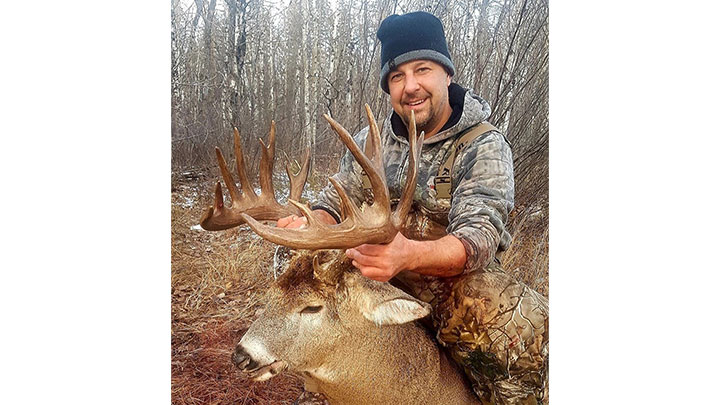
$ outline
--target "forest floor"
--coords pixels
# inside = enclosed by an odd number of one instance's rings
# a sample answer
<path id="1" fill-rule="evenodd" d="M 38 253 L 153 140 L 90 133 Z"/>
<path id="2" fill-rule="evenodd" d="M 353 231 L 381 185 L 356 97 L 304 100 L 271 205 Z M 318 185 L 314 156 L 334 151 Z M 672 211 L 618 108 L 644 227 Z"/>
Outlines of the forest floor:
<path id="1" fill-rule="evenodd" d="M 172 327 L 171 351 L 172 404 L 269 404 L 292 403 L 301 393 L 302 382 L 289 374 L 283 374 L 262 383 L 256 383 L 244 377 L 230 361 L 235 346 L 262 307 L 262 296 L 272 279 L 271 268 L 274 245 L 257 237 L 246 226 L 219 232 L 206 232 L 197 225 L 204 212 L 211 204 L 212 192 L 215 180 L 202 173 L 186 173 L 173 173 L 172 185 L 171 270 Z"/>
<path id="2" fill-rule="evenodd" d="M 284 373 L 265 382 L 257 383 L 245 378 L 230 360 L 234 348 L 263 306 L 263 295 L 272 280 L 272 256 L 276 246 L 259 238 L 245 226 L 218 232 L 206 232 L 197 225 L 205 210 L 211 205 L 215 178 L 204 172 L 177 172 L 172 175 L 171 276 L 172 323 L 171 353 L 172 404 L 290 404 L 302 393 L 302 382 L 297 377 Z M 538 216 L 521 207 L 522 218 L 512 215 L 510 221 L 516 229 L 513 246 L 504 256 L 503 265 L 509 272 L 546 296 L 548 292 L 547 261 L 547 226 L 539 226 Z"/>

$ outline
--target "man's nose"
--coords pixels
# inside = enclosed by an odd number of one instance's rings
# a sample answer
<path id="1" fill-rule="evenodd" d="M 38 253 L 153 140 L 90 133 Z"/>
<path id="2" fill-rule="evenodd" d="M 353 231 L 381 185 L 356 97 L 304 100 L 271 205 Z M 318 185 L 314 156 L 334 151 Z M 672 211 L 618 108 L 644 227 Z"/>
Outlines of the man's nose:
<path id="1" fill-rule="evenodd" d="M 419 88 L 419 84 L 414 75 L 415 74 L 407 74 L 405 79 L 405 85 L 404 89 L 406 93 L 410 94 L 414 94 Z"/>

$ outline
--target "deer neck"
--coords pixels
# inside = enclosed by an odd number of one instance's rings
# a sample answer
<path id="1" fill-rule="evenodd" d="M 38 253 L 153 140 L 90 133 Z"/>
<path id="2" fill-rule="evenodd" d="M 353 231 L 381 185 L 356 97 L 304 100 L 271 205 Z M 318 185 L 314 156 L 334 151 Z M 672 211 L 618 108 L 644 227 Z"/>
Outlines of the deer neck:
<path id="1" fill-rule="evenodd" d="M 394 402 L 407 403 L 408 398 L 418 399 L 418 393 L 433 392 L 427 387 L 434 387 L 434 392 L 438 393 L 459 388 L 446 385 L 441 364 L 443 360 L 437 348 L 424 329 L 414 324 L 397 325 L 372 326 L 361 334 L 347 337 L 345 341 L 339 341 L 322 366 L 304 372 L 303 377 L 309 390 L 321 392 L 327 397 L 330 403 L 349 404 L 390 403 Z M 394 347 L 391 353 L 383 348 Z M 358 345 L 362 345 L 362 350 L 357 350 Z"/>

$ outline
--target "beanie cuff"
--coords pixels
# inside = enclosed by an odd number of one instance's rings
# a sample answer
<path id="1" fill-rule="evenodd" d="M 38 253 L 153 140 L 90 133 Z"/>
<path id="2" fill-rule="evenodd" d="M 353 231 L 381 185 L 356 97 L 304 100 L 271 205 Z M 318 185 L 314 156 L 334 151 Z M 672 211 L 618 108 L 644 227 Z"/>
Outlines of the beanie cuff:
<path id="1" fill-rule="evenodd" d="M 382 66 L 380 77 L 380 86 L 385 92 L 389 94 L 389 89 L 387 81 L 388 74 L 397 66 L 403 63 L 415 60 L 430 60 L 442 64 L 450 76 L 454 76 L 455 72 L 454 64 L 452 62 L 448 57 L 437 51 L 430 49 L 421 49 L 419 50 L 413 50 L 400 55 L 393 59 L 391 59 Z"/>

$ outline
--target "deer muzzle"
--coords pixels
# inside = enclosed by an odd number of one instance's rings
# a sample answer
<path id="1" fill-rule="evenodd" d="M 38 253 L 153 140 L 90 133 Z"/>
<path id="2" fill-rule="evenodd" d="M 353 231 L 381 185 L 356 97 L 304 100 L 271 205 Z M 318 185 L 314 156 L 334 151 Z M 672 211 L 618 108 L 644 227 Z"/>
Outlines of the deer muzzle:
<path id="1" fill-rule="evenodd" d="M 271 378 L 285 370 L 288 364 L 283 361 L 274 361 L 268 364 L 263 365 L 256 361 L 242 346 L 238 344 L 231 358 L 233 363 L 251 378 L 256 381 L 264 381 Z"/>
<path id="2" fill-rule="evenodd" d="M 244 371 L 248 371 L 250 370 L 257 369 L 259 365 L 245 350 L 241 345 L 237 345 L 235 350 L 231 358 L 233 363 L 239 368 Z"/>

